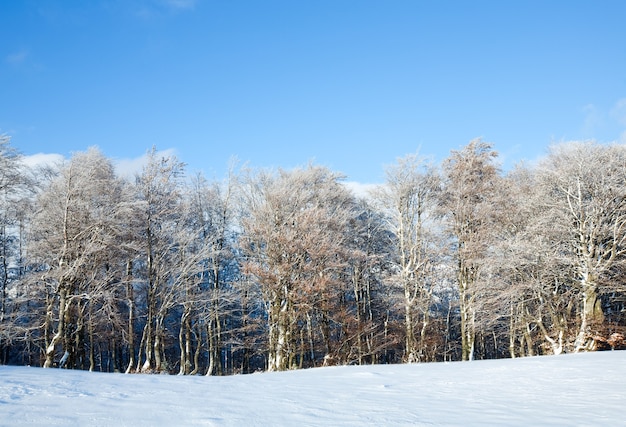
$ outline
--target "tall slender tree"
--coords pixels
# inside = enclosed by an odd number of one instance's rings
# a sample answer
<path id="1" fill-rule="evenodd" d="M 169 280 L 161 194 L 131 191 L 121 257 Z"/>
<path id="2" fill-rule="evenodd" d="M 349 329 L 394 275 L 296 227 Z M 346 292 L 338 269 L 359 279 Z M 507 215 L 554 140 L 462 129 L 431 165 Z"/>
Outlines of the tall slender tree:
<path id="1" fill-rule="evenodd" d="M 26 214 L 25 209 L 28 205 L 28 200 L 32 196 L 33 182 L 29 177 L 25 166 L 21 162 L 21 156 L 10 144 L 10 138 L 5 135 L 0 135 L 0 363 L 8 363 L 9 345 L 17 335 L 14 326 L 12 309 L 8 294 L 13 282 L 22 272 L 20 247 L 23 243 L 23 221 Z M 17 265 L 18 271 L 14 271 Z"/>
<path id="2" fill-rule="evenodd" d="M 440 199 L 440 206 L 445 217 L 450 235 L 454 241 L 457 260 L 457 279 L 461 320 L 462 360 L 470 360 L 474 359 L 476 328 L 476 299 L 479 295 L 478 287 L 481 283 L 481 270 L 486 258 L 490 244 L 490 230 L 498 210 L 495 202 L 499 189 L 499 169 L 495 161 L 497 154 L 489 143 L 476 139 L 458 151 L 453 151 L 443 164 L 444 184 Z"/>
<path id="3" fill-rule="evenodd" d="M 176 290 L 174 286 L 176 264 L 181 260 L 176 253 L 187 243 L 177 240 L 182 226 L 182 176 L 185 166 L 173 156 L 161 156 L 154 147 L 148 154 L 146 163 L 141 174 L 137 176 L 135 186 L 137 200 L 140 202 L 137 213 L 140 226 L 139 235 L 135 237 L 143 252 L 142 265 L 142 277 L 144 281 L 145 320 L 136 370 L 141 372 L 166 371 L 168 368 L 164 350 L 164 340 L 166 336 L 166 319 L 175 303 Z"/>
<path id="4" fill-rule="evenodd" d="M 437 251 L 433 233 L 437 226 L 434 222 L 438 179 L 433 169 L 425 160 L 415 154 L 398 159 L 397 163 L 387 168 L 387 178 L 385 183 L 376 194 L 381 210 L 386 213 L 390 231 L 395 243 L 394 269 L 395 273 L 391 278 L 392 282 L 398 282 L 402 290 L 404 310 L 405 360 L 410 363 L 423 360 L 427 329 L 430 321 L 430 309 L 432 294 L 432 281 L 428 278 L 437 261 Z"/>

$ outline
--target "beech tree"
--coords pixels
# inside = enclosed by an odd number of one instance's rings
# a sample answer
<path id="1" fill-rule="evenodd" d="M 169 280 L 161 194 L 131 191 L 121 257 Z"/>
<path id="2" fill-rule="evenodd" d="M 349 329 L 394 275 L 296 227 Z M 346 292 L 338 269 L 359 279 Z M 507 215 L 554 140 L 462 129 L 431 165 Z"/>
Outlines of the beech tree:
<path id="1" fill-rule="evenodd" d="M 345 291 L 341 278 L 345 269 L 344 245 L 353 199 L 347 190 L 338 182 L 339 176 L 322 167 L 309 166 L 292 172 L 280 171 L 276 176 L 266 172 L 247 179 L 246 193 L 248 205 L 247 216 L 242 222 L 244 232 L 242 248 L 247 257 L 246 270 L 260 285 L 268 316 L 268 369 L 272 371 L 288 369 L 303 364 L 305 358 L 318 359 L 317 352 L 322 351 L 321 359 L 333 357 L 333 334 L 343 332 L 334 326 L 342 322 L 336 317 L 343 313 L 334 310 L 341 299 L 338 295 Z"/>
<path id="2" fill-rule="evenodd" d="M 182 219 L 187 226 L 178 231 L 174 237 L 177 243 L 171 280 L 171 286 L 174 292 L 173 299 L 180 312 L 178 342 L 180 351 L 179 364 L 179 374 L 193 374 L 199 371 L 199 355 L 201 344 L 199 339 L 201 335 L 197 328 L 198 314 L 198 306 L 205 304 L 210 301 L 203 292 L 202 284 L 204 279 L 202 274 L 208 251 L 204 241 L 199 238 L 188 214 L 190 212 L 188 206 L 181 206 L 185 211 L 186 221 Z M 192 352 L 194 344 L 196 347 L 192 357 Z M 197 335 L 192 338 L 193 333 Z"/>
<path id="3" fill-rule="evenodd" d="M 387 169 L 387 182 L 367 198 L 356 198 L 343 184 L 341 175 L 315 165 L 293 170 L 249 172 L 236 178 L 231 171 L 226 182 L 184 179 L 184 165 L 175 158 L 149 151 L 146 165 L 133 182 L 119 180 L 110 161 L 96 149 L 77 154 L 56 169 L 37 171 L 37 192 L 32 191 L 18 154 L 0 137 L 0 363 L 23 363 L 91 370 L 217 375 L 262 369 L 279 370 L 335 364 L 387 363 L 525 356 L 623 347 L 626 256 L 626 147 L 588 142 L 565 143 L 552 147 L 546 157 L 532 167 L 520 166 L 501 177 L 492 145 L 477 139 L 449 155 L 439 170 L 414 155 L 405 156 Z"/>
<path id="4" fill-rule="evenodd" d="M 84 366 L 85 325 L 88 320 L 87 309 L 95 304 L 97 300 L 105 297 L 114 275 L 113 270 L 115 266 L 110 257 L 116 240 L 117 228 L 122 221 L 118 211 L 120 192 L 120 184 L 114 173 L 112 164 L 97 149 L 93 148 L 84 153 L 76 153 L 39 197 L 37 201 L 37 211 L 33 218 L 29 246 L 31 255 L 38 265 L 45 266 L 45 271 L 37 282 L 46 289 L 47 306 L 43 326 L 43 334 L 45 342 L 45 358 L 44 367 L 61 366 Z M 58 346 L 62 355 L 60 360 L 56 359 Z M 93 358 L 89 364 L 93 370 Z"/>
<path id="5" fill-rule="evenodd" d="M 164 371 L 168 369 L 165 353 L 166 326 L 165 322 L 170 311 L 176 304 L 176 272 L 185 260 L 180 258 L 180 252 L 188 243 L 188 235 L 182 235 L 182 186 L 181 179 L 185 166 L 173 156 L 160 156 L 154 147 L 148 154 L 147 162 L 141 174 L 136 177 L 135 190 L 139 203 L 137 213 L 140 226 L 139 233 L 135 238 L 143 254 L 141 261 L 141 270 L 145 303 L 145 320 L 140 343 L 140 351 L 135 370 L 141 372 Z"/>
<path id="6" fill-rule="evenodd" d="M 543 207 L 552 227 L 558 230 L 563 243 L 563 254 L 574 268 L 580 304 L 580 323 L 574 346 L 576 351 L 593 349 L 596 344 L 596 338 L 603 335 L 604 314 L 600 296 L 603 291 L 603 281 L 612 270 L 623 263 L 626 250 L 626 149 L 620 145 L 601 145 L 594 142 L 570 142 L 551 147 L 549 154 L 540 164 L 537 172 L 541 183 L 540 190 L 544 201 Z"/>
<path id="7" fill-rule="evenodd" d="M 32 195 L 33 184 L 28 176 L 26 168 L 21 162 L 21 156 L 10 144 L 10 137 L 0 134 L 0 363 L 7 363 L 9 354 L 9 346 L 18 336 L 16 325 L 18 313 L 14 312 L 14 306 L 8 295 L 10 289 L 23 271 L 21 246 L 24 244 L 23 240 L 26 211 L 29 199 Z"/>
<path id="8" fill-rule="evenodd" d="M 351 284 L 354 300 L 354 317 L 356 333 L 346 359 L 350 363 L 358 364 L 388 362 L 385 356 L 385 351 L 393 342 L 389 329 L 389 314 L 393 308 L 393 301 L 384 285 L 384 276 L 391 263 L 392 245 L 393 237 L 389 231 L 384 216 L 365 199 L 357 200 L 356 207 L 358 214 L 350 221 L 348 243 L 349 255 L 348 259 L 346 280 Z"/>
<path id="9" fill-rule="evenodd" d="M 453 151 L 443 164 L 444 183 L 440 198 L 440 207 L 447 223 L 448 230 L 454 241 L 457 264 L 457 279 L 461 320 L 462 360 L 470 360 L 474 358 L 476 328 L 476 300 L 479 296 L 482 269 L 490 246 L 490 230 L 498 210 L 494 202 L 499 191 L 499 169 L 495 162 L 497 155 L 490 144 L 476 138 L 459 151 Z"/>
<path id="10" fill-rule="evenodd" d="M 397 163 L 387 168 L 386 182 L 376 193 L 380 209 L 386 214 L 389 230 L 394 240 L 394 273 L 391 277 L 392 283 L 397 282 L 403 294 L 405 361 L 411 363 L 423 360 L 426 333 L 430 320 L 433 286 L 429 276 L 438 260 L 433 234 L 436 228 L 434 221 L 438 180 L 433 168 L 428 165 L 425 160 L 414 154 L 398 159 Z M 419 332 L 416 336 L 416 330 L 419 326 Z"/>
<path id="11" fill-rule="evenodd" d="M 239 271 L 234 252 L 235 238 L 233 234 L 234 218 L 234 194 L 235 178 L 231 169 L 225 183 L 210 183 L 201 176 L 197 177 L 189 194 L 190 202 L 190 221 L 197 239 L 203 247 L 202 272 L 200 287 L 197 291 L 196 303 L 188 305 L 183 313 L 190 313 L 184 317 L 187 334 L 194 331 L 198 342 L 204 333 L 199 328 L 205 328 L 208 359 L 207 375 L 220 375 L 224 374 L 224 342 L 227 335 L 227 320 L 235 298 L 232 282 Z M 198 369 L 199 350 L 201 346 L 199 341 L 196 347 L 194 371 Z M 192 310 L 195 323 L 192 327 Z"/>
<path id="12" fill-rule="evenodd" d="M 498 226 L 492 229 L 495 234 L 485 272 L 491 285 L 483 291 L 481 328 L 492 331 L 494 337 L 508 343 L 508 353 L 510 357 L 527 356 L 544 353 L 560 354 L 564 351 L 571 320 L 568 307 L 571 296 L 571 269 L 564 263 L 561 255 L 563 250 L 558 233 L 549 217 L 545 215 L 544 200 L 536 190 L 539 184 L 533 170 L 518 164 L 503 180 L 502 195 L 498 200 L 500 213 Z"/>

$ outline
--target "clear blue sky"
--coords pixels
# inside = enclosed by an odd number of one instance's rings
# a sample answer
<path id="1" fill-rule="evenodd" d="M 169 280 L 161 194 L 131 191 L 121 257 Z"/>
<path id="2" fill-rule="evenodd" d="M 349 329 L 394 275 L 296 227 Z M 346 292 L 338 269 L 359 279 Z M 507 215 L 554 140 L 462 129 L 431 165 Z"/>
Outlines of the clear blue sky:
<path id="1" fill-rule="evenodd" d="M 496 146 L 506 166 L 522 158 L 533 159 L 541 155 L 551 142 L 574 139 L 626 142 L 626 0 L 553 1 L 287 0 L 10 0 L 0 4 L 0 132 L 12 136 L 12 144 L 24 154 L 59 153 L 64 155 L 96 145 L 108 156 L 118 159 L 141 157 L 150 147 L 173 149 L 192 171 L 203 171 L 210 177 L 222 178 L 232 155 L 257 167 L 277 166 L 291 168 L 313 160 L 364 184 L 382 181 L 384 165 L 416 150 L 440 160 L 479 135 Z"/>

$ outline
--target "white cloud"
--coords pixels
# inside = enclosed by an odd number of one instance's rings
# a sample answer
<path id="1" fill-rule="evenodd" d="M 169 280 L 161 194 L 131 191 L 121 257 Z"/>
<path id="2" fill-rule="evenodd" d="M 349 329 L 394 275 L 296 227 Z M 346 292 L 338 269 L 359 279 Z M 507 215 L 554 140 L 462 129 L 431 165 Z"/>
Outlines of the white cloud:
<path id="1" fill-rule="evenodd" d="M 132 179 L 136 175 L 142 172 L 143 167 L 147 164 L 148 159 L 148 155 L 147 153 L 139 157 L 134 158 L 118 159 L 113 161 L 117 174 L 121 177 L 127 179 Z M 176 150 L 171 148 L 165 150 L 157 151 L 157 156 L 160 157 L 176 156 Z"/>
<path id="2" fill-rule="evenodd" d="M 343 182 L 344 186 L 350 190 L 355 196 L 363 198 L 369 198 L 371 190 L 372 190 L 379 186 L 379 184 L 367 184 L 354 181 L 347 181 Z"/>
<path id="3" fill-rule="evenodd" d="M 38 154 L 22 156 L 22 163 L 26 166 L 32 169 L 49 168 L 55 169 L 68 160 L 63 155 L 54 153 L 36 153 Z M 117 174 L 121 177 L 127 179 L 132 179 L 137 174 L 141 173 L 143 168 L 147 163 L 148 158 L 147 153 L 143 155 L 135 158 L 112 159 Z M 176 156 L 175 148 L 157 151 L 157 156 L 161 157 Z"/>
<path id="4" fill-rule="evenodd" d="M 22 163 L 28 167 L 33 169 L 49 167 L 52 168 L 56 168 L 65 161 L 65 157 L 60 154 L 48 153 L 37 153 L 37 154 L 25 156 L 22 157 Z"/>

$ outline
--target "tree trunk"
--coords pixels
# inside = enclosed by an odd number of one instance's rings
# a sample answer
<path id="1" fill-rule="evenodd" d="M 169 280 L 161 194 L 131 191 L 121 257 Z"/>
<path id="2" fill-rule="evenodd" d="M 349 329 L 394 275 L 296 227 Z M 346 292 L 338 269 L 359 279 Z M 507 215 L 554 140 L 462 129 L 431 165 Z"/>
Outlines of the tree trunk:
<path id="1" fill-rule="evenodd" d="M 558 336 L 556 340 L 552 338 L 542 322 L 538 321 L 537 323 L 544 336 L 544 338 L 550 344 L 553 355 L 560 355 L 563 351 L 563 344 L 564 330 L 559 328 L 558 331 Z"/>
<path id="2" fill-rule="evenodd" d="M 405 285 L 405 354 L 405 358 L 408 363 L 413 363 L 418 361 L 417 348 L 417 344 L 413 324 L 414 323 L 412 309 L 410 301 L 410 292 L 408 289 L 408 285 Z"/>
<path id="3" fill-rule="evenodd" d="M 189 319 L 191 310 L 187 305 L 183 310 L 181 317 L 179 331 L 179 340 L 180 362 L 179 375 L 186 375 L 190 373 L 191 369 L 191 327 Z"/>
<path id="4" fill-rule="evenodd" d="M 58 313 L 59 319 L 56 332 L 49 343 L 46 348 L 45 357 L 44 368 L 49 368 L 54 366 L 54 357 L 57 343 L 65 338 L 65 327 L 64 329 L 65 322 L 66 300 L 66 292 L 65 285 L 61 283 L 59 291 L 59 311 Z M 50 307 L 48 312 L 52 313 L 53 311 Z M 54 299 L 50 302 L 53 303 Z"/>
<path id="5" fill-rule="evenodd" d="M 582 298 L 583 306 L 581 312 L 581 322 L 580 329 L 575 342 L 575 352 L 594 350 L 595 346 L 594 336 L 598 327 L 603 324 L 605 319 L 600 300 L 597 293 L 597 286 L 589 277 L 585 277 L 581 282 L 582 292 Z"/>
<path id="6" fill-rule="evenodd" d="M 216 363 L 215 352 L 215 342 L 212 323 L 214 319 L 210 318 L 206 326 L 208 349 L 209 365 L 207 369 L 206 375 L 210 376 L 215 374 L 215 367 Z"/>
<path id="7" fill-rule="evenodd" d="M 167 368 L 163 350 L 163 324 L 164 320 L 163 316 L 160 314 L 156 316 L 154 332 L 154 351 L 155 365 L 154 367 L 157 372 L 164 372 Z"/>
<path id="8" fill-rule="evenodd" d="M 88 324 L 89 346 L 88 350 L 89 352 L 88 356 L 89 360 L 89 371 L 92 372 L 95 370 L 95 360 L 94 349 L 95 345 L 94 340 L 94 334 L 93 321 L 92 317 L 93 315 L 92 311 L 93 311 L 92 305 L 89 301 L 89 313 Z"/>
<path id="9" fill-rule="evenodd" d="M 511 304 L 510 309 L 509 333 L 509 354 L 511 359 L 512 359 L 516 358 L 515 349 L 515 338 L 516 334 L 515 330 L 514 313 L 514 304 Z"/>
<path id="10" fill-rule="evenodd" d="M 288 299 L 288 292 L 285 288 L 282 293 L 271 301 L 268 315 L 269 317 L 269 332 L 268 371 L 283 371 L 287 369 L 289 364 L 289 357 L 290 325 L 289 327 L 291 305 Z"/>
<path id="11" fill-rule="evenodd" d="M 137 370 L 143 372 L 149 372 L 153 367 L 152 363 L 154 354 L 153 351 L 153 335 L 156 330 L 153 332 L 153 326 L 155 315 L 154 316 L 155 307 L 153 283 L 150 280 L 148 291 L 148 297 L 147 301 L 148 307 L 148 312 L 142 338 L 144 345 L 143 351 L 145 355 L 145 359 L 144 364 L 140 367 L 139 365 Z M 140 364 L 140 358 L 137 363 Z"/>
<path id="12" fill-rule="evenodd" d="M 179 371 L 178 375 L 186 375 L 188 372 L 188 363 L 186 347 L 185 338 L 186 334 L 185 333 L 186 324 L 185 323 L 186 309 L 184 309 L 180 319 L 178 340 L 179 346 Z"/>
<path id="13" fill-rule="evenodd" d="M 418 351 L 417 356 L 419 361 L 423 360 L 426 356 L 426 352 L 427 348 L 426 343 L 426 335 L 429 323 L 428 307 L 424 312 L 422 319 L 422 326 L 420 332 L 420 341 L 418 347 Z"/>
<path id="14" fill-rule="evenodd" d="M 135 307 L 133 281 L 133 262 L 129 260 L 126 267 L 127 303 L 128 305 L 128 343 L 129 361 L 125 372 L 130 373 L 134 371 L 136 362 L 135 361 L 134 327 Z"/>
<path id="15" fill-rule="evenodd" d="M 526 346 L 526 352 L 527 356 L 533 356 L 535 355 L 533 341 L 531 333 L 531 328 L 529 323 L 526 323 L 526 327 L 524 330 L 523 335 L 525 340 Z"/>
<path id="16" fill-rule="evenodd" d="M 460 293 L 461 334 L 462 338 L 462 361 L 471 361 L 474 357 L 475 336 L 474 325 L 474 313 L 470 302 L 469 287 L 469 281 L 467 277 L 467 274 L 462 271 L 459 279 Z"/>
<path id="17" fill-rule="evenodd" d="M 4 328 L 4 323 L 7 311 L 6 309 L 8 278 L 8 258 L 6 238 L 6 230 L 3 224 L 0 235 L 0 239 L 2 239 L 2 252 L 0 256 L 2 260 L 1 272 L 2 276 L 1 280 L 0 303 L 0 330 Z M 3 337 L 0 335 L 0 364 L 5 364 L 6 362 L 9 347 L 4 345 Z"/>
<path id="18" fill-rule="evenodd" d="M 223 375 L 223 370 L 221 352 L 222 351 L 221 336 L 221 322 L 219 308 L 218 293 L 217 289 L 214 289 L 212 297 L 210 318 L 207 329 L 209 344 L 209 368 L 206 375 Z"/>
<path id="19" fill-rule="evenodd" d="M 202 332 L 199 326 L 197 324 L 194 329 L 194 334 L 196 342 L 196 347 L 194 353 L 194 369 L 190 373 L 190 375 L 196 375 L 199 370 L 200 361 L 200 357 L 202 345 Z"/>

